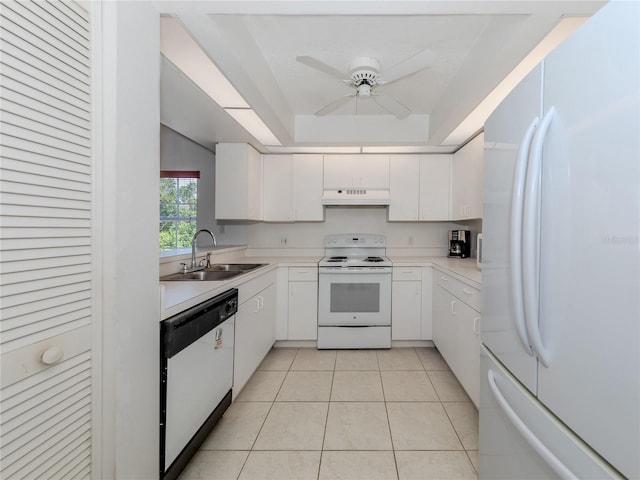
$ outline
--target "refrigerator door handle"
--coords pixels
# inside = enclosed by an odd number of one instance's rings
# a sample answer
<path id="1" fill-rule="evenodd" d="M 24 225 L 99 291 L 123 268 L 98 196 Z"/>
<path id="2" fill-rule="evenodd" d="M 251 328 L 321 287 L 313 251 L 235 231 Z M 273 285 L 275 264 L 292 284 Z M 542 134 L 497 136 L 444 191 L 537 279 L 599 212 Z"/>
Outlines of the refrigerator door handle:
<path id="1" fill-rule="evenodd" d="M 535 117 L 529 126 L 521 141 L 516 161 L 511 202 L 510 241 L 510 281 L 512 288 L 511 299 L 514 312 L 514 318 L 517 334 L 526 352 L 531 356 L 533 352 L 526 331 L 523 292 L 522 253 L 522 239 L 524 194 L 526 175 L 530 146 L 539 118 Z"/>
<path id="2" fill-rule="evenodd" d="M 539 296 L 538 284 L 539 264 L 539 243 L 540 223 L 539 218 L 542 159 L 542 148 L 550 125 L 555 113 L 555 107 L 552 106 L 542 118 L 539 128 L 535 134 L 532 142 L 531 151 L 526 177 L 523 217 L 523 251 L 527 253 L 522 259 L 523 276 L 525 319 L 526 330 L 532 346 L 543 365 L 548 368 L 550 362 L 550 355 L 543 343 L 539 325 L 539 312 L 538 308 Z"/>
<path id="3" fill-rule="evenodd" d="M 578 480 L 577 476 L 566 467 L 540 440 L 527 426 L 510 405 L 500 390 L 496 382 L 496 375 L 494 371 L 489 368 L 488 375 L 488 383 L 493 394 L 500 408 L 512 424 L 529 444 L 560 478 L 568 480 Z"/>

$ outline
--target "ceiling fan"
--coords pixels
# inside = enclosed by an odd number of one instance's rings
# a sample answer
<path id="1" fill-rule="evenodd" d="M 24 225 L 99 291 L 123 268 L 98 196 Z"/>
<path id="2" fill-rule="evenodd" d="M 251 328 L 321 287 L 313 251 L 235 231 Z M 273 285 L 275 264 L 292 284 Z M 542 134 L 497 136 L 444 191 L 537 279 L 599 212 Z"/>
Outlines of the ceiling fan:
<path id="1" fill-rule="evenodd" d="M 330 103 L 316 112 L 315 115 L 322 116 L 329 114 L 349 102 L 352 98 L 356 98 L 356 110 L 358 98 L 364 99 L 371 98 L 381 107 L 400 119 L 406 118 L 412 111 L 391 97 L 376 91 L 376 87 L 392 83 L 431 66 L 434 60 L 434 54 L 429 49 L 424 49 L 388 69 L 381 71 L 380 64 L 377 59 L 370 57 L 359 57 L 350 62 L 348 74 L 343 72 L 313 57 L 307 55 L 299 56 L 295 59 L 299 62 L 342 80 L 347 85 L 353 87 L 354 91 Z"/>

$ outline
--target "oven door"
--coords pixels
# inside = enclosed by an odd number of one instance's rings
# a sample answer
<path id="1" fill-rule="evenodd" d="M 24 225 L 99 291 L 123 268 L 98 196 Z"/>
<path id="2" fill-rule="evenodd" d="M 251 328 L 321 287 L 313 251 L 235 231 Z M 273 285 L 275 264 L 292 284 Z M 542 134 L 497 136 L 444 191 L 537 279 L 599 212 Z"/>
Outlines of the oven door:
<path id="1" fill-rule="evenodd" d="M 318 322 L 319 326 L 350 326 L 391 325 L 391 268 L 369 269 L 357 269 L 341 268 L 339 269 L 320 269 L 319 275 Z"/>

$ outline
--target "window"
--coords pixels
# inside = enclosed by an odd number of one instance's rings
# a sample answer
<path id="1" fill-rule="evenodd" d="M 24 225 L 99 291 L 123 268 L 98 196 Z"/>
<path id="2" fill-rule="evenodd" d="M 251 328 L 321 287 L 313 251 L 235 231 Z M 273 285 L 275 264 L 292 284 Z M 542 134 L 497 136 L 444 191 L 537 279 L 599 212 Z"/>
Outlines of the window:
<path id="1" fill-rule="evenodd" d="M 174 171 L 162 171 L 160 182 L 160 252 L 192 247 L 190 242 L 197 230 L 197 181 L 200 176 L 200 172 Z"/>

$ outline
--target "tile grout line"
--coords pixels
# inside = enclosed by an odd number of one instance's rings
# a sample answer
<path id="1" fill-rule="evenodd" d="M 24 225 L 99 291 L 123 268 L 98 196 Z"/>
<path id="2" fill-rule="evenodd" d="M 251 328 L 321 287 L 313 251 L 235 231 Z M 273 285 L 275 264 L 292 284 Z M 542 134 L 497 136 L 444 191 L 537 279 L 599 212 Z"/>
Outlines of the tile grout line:
<path id="1" fill-rule="evenodd" d="M 267 413 L 250 447 L 246 458 L 245 459 L 236 479 L 236 480 L 240 480 L 239 479 L 246 465 L 250 455 L 254 451 L 254 447 L 268 417 L 275 403 L 275 400 L 290 370 L 290 368 L 298 353 L 299 349 L 296 349 L 296 353 L 293 358 L 289 366 L 286 371 L 285 375 L 279 388 L 274 397 L 273 401 L 270 402 L 271 404 Z"/>
<path id="2" fill-rule="evenodd" d="M 329 412 L 331 405 L 331 398 L 333 390 L 333 386 L 335 379 L 335 369 L 337 361 L 337 351 L 335 351 L 335 355 L 333 368 L 331 385 L 329 393 L 329 399 L 327 403 L 327 412 L 325 417 L 325 421 L 322 442 L 320 452 L 320 457 L 318 465 L 317 480 L 320 480 L 320 473 L 322 464 L 324 449 L 328 420 Z"/>
<path id="3" fill-rule="evenodd" d="M 400 478 L 399 473 L 398 464 L 396 455 L 396 451 L 393 438 L 389 416 L 386 394 L 385 393 L 384 383 L 382 377 L 382 370 L 378 370 L 383 393 L 383 398 L 389 431 L 393 457 L 395 470 L 396 474 L 396 478 L 399 479 Z"/>

